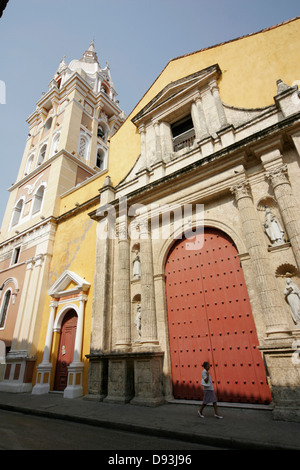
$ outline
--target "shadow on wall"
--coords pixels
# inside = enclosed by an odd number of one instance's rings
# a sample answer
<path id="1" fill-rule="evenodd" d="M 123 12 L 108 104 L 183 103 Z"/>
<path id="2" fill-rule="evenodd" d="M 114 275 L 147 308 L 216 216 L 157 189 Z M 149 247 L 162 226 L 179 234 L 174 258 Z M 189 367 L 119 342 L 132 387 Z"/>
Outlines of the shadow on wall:
<path id="1" fill-rule="evenodd" d="M 109 395 L 119 397 L 122 395 L 127 403 L 138 396 L 141 398 L 157 398 L 160 396 L 165 399 L 168 394 L 166 391 L 170 385 L 174 387 L 169 394 L 168 399 L 173 396 L 175 399 L 203 401 L 203 389 L 200 383 L 201 376 L 198 383 L 185 382 L 184 380 L 178 381 L 173 381 L 171 385 L 172 380 L 162 372 L 163 355 L 154 367 L 160 367 L 160 372 L 155 373 L 151 363 L 152 358 L 150 353 L 145 353 L 144 357 L 138 353 L 129 354 L 126 359 L 126 354 L 116 354 L 112 353 L 107 355 L 101 352 L 96 352 L 87 356 L 90 362 L 90 388 L 89 393 L 97 395 L 103 400 Z M 222 388 L 220 382 L 216 386 L 213 379 L 215 391 L 219 402 L 254 404 L 270 404 L 273 400 L 265 378 L 265 382 L 258 387 L 256 383 L 243 384 L 245 393 L 237 391 L 238 389 L 233 382 L 225 384 Z"/>

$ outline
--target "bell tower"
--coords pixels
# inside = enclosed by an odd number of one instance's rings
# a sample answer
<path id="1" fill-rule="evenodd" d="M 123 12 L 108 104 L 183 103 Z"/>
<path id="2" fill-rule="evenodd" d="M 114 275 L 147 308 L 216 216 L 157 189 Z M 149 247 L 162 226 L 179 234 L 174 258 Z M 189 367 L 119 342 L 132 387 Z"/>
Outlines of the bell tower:
<path id="1" fill-rule="evenodd" d="M 40 323 L 41 312 L 46 292 L 48 271 L 56 233 L 56 219 L 60 214 L 60 199 L 67 191 L 82 184 L 88 179 L 106 171 L 108 167 L 109 139 L 121 125 L 125 117 L 119 106 L 109 66 L 100 66 L 93 40 L 80 59 L 73 60 L 68 64 L 63 57 L 47 89 L 38 100 L 35 110 L 28 118 L 29 132 L 16 181 L 9 189 L 10 194 L 2 224 L 0 244 L 0 303 L 1 318 L 0 340 L 5 342 L 7 355 L 4 379 L 0 384 L 0 390 L 11 391 L 28 391 L 31 387 L 31 378 Z M 1 308 L 5 298 L 5 308 Z M 12 292 L 8 300 L 8 291 Z"/>

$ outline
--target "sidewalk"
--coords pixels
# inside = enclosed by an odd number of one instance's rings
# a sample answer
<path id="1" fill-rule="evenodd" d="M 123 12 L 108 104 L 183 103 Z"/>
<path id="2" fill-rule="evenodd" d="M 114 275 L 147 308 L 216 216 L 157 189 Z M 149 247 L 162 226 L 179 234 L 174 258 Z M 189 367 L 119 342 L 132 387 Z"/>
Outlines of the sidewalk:
<path id="1" fill-rule="evenodd" d="M 127 404 L 123 405 L 89 401 L 82 398 L 74 399 L 66 399 L 60 394 L 51 393 L 43 395 L 21 394 L 16 394 L 0 392 L 0 409 L 20 412 L 52 418 L 68 420 L 86 424 L 183 440 L 189 442 L 195 442 L 219 447 L 239 449 L 294 450 L 300 450 L 300 423 L 281 421 L 274 421 L 271 410 L 261 409 L 233 408 L 219 404 L 219 411 L 225 418 L 221 420 L 214 418 L 213 407 L 206 407 L 204 420 L 197 416 L 198 404 L 169 403 L 155 408 Z"/>

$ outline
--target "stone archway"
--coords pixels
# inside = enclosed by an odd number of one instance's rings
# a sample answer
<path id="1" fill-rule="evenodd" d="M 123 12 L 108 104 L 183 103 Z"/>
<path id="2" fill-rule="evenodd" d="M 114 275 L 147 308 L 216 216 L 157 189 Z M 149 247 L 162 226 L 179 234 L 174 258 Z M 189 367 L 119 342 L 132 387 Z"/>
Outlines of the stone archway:
<path id="1" fill-rule="evenodd" d="M 65 315 L 62 322 L 56 366 L 54 384 L 54 390 L 59 391 L 64 391 L 68 384 L 68 366 L 72 363 L 74 356 L 74 351 L 76 334 L 77 322 L 77 314 L 74 309 L 70 309 Z"/>

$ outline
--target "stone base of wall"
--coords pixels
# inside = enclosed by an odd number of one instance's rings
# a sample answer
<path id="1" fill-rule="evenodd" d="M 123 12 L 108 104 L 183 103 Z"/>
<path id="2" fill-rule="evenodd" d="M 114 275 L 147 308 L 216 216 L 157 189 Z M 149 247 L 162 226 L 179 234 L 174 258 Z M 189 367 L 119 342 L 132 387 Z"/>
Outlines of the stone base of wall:
<path id="1" fill-rule="evenodd" d="M 274 386 L 272 391 L 274 402 L 273 419 L 278 420 L 300 422 L 300 392 L 297 386 L 290 387 L 290 386 L 285 387 L 281 386 Z"/>
<path id="2" fill-rule="evenodd" d="M 35 358 L 29 358 L 26 351 L 11 351 L 6 358 L 6 362 L 3 380 L 0 384 L 0 391 L 6 392 L 17 393 L 26 393 L 32 391 L 32 381 L 33 373 L 35 362 Z"/>
<path id="3" fill-rule="evenodd" d="M 134 405 L 157 406 L 161 404 L 165 401 L 163 395 L 163 379 L 162 366 L 164 353 L 160 352 L 118 352 L 107 354 L 92 354 L 87 356 L 90 360 L 88 393 L 84 399 L 97 400 L 102 400 L 109 403 L 130 403 Z"/>

